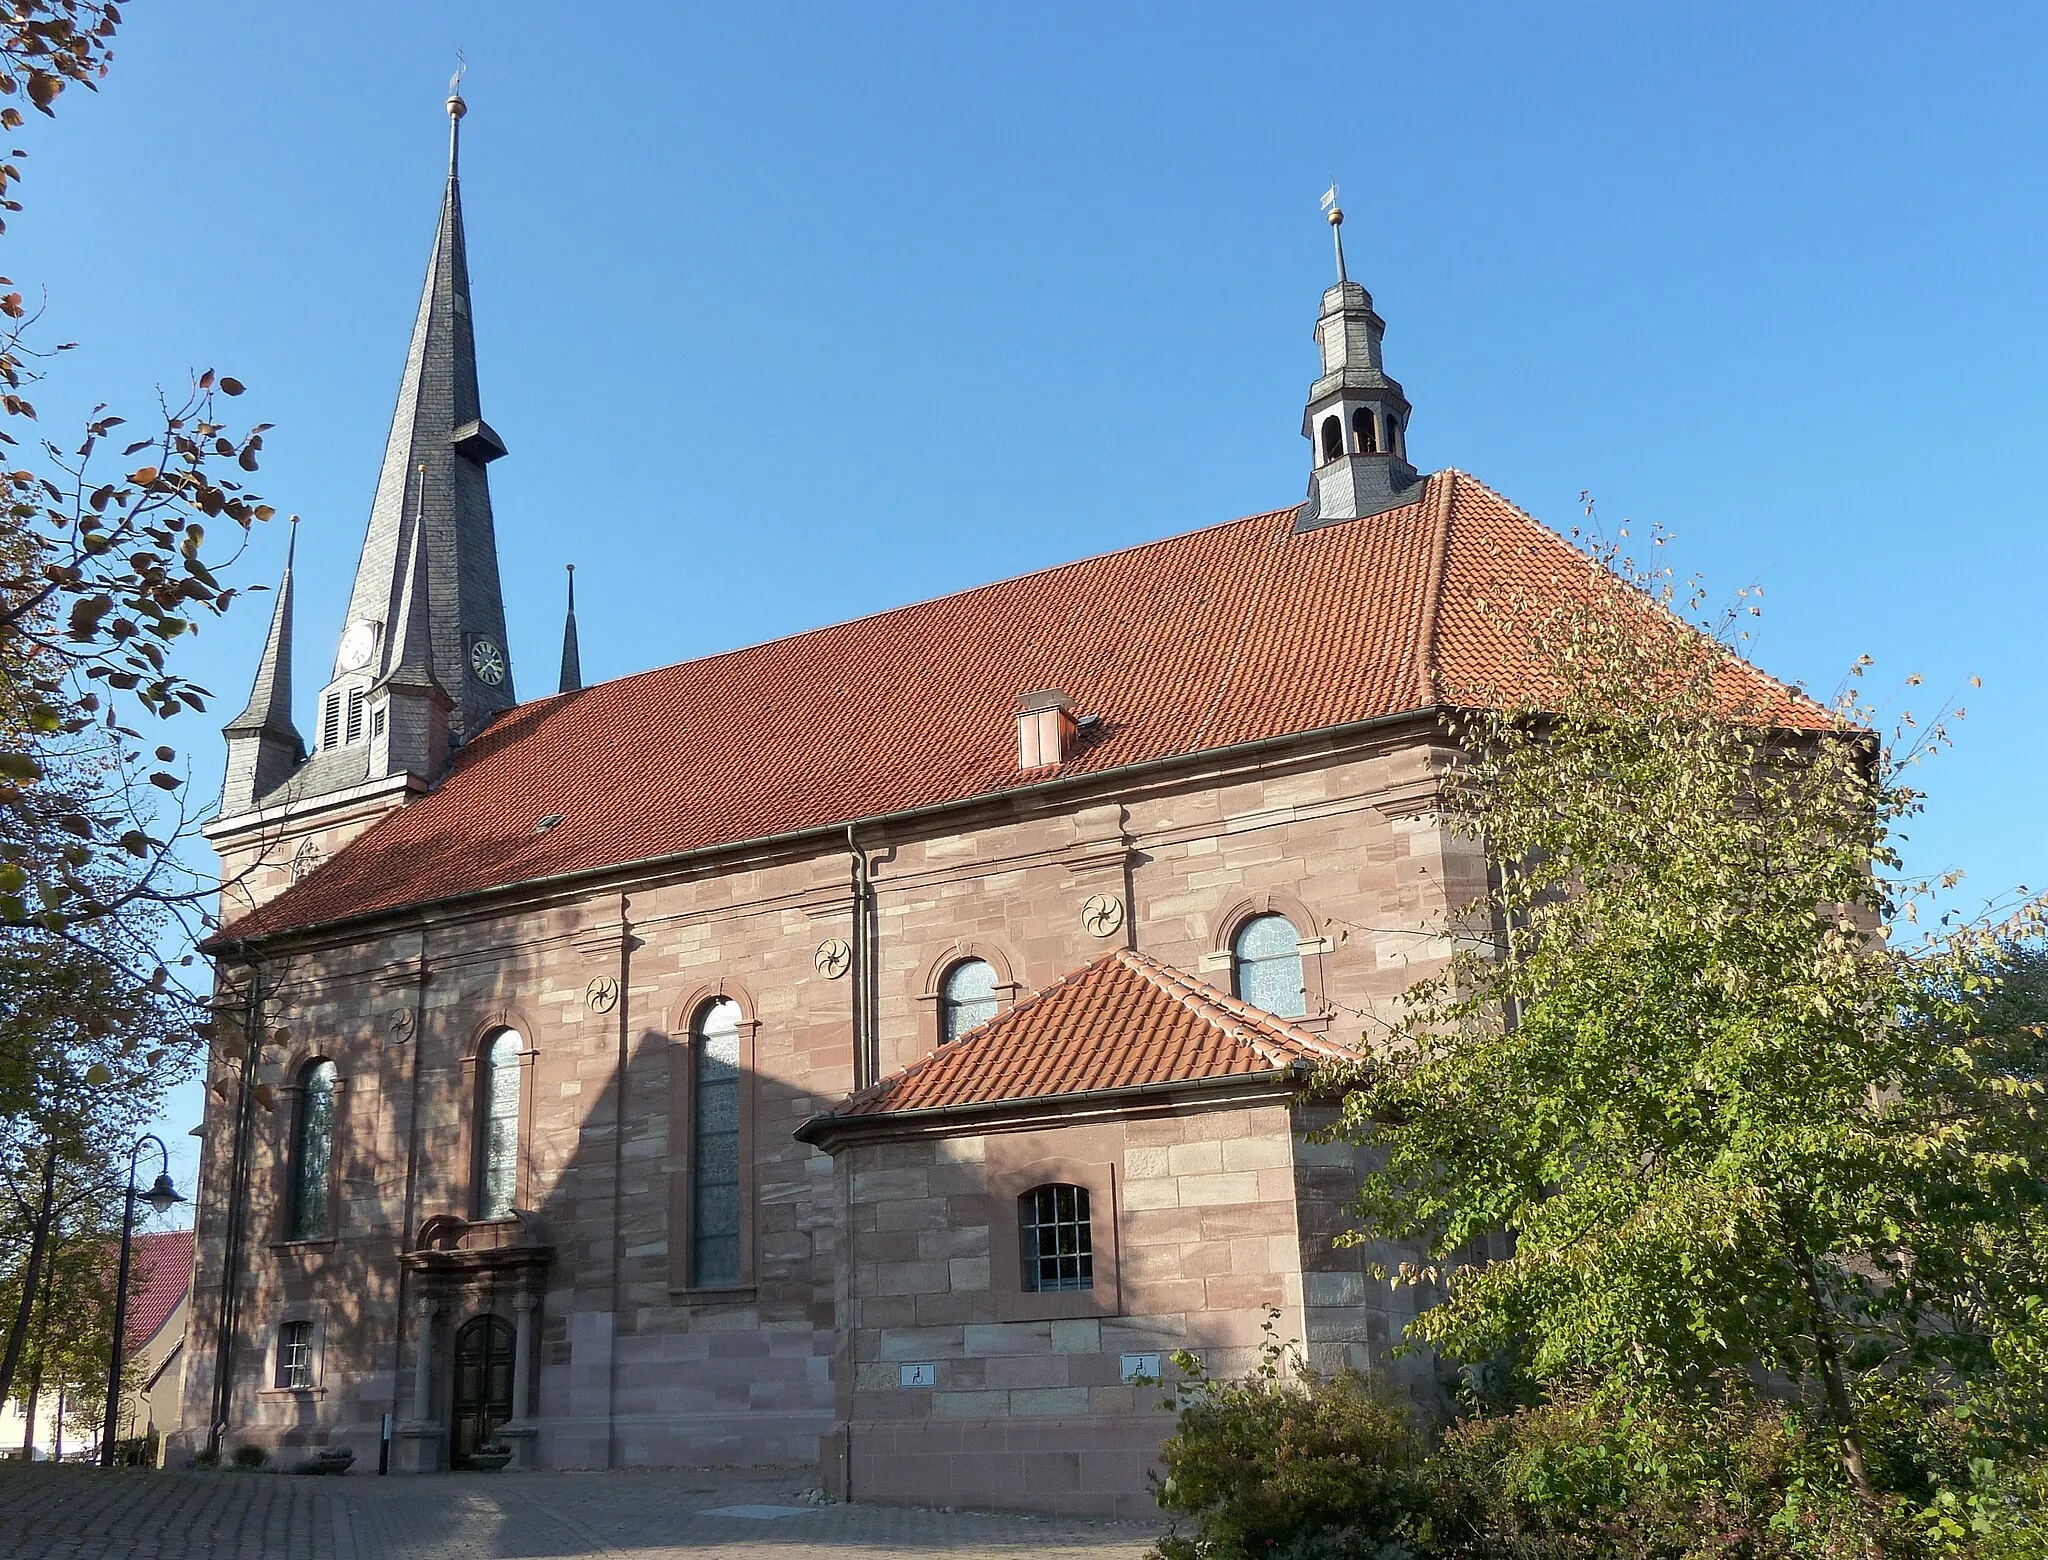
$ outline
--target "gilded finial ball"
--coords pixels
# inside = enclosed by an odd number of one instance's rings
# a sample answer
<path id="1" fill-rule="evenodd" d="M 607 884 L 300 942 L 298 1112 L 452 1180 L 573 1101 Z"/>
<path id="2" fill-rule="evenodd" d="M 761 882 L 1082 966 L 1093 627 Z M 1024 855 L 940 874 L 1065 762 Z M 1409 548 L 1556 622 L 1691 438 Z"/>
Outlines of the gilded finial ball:
<path id="1" fill-rule="evenodd" d="M 459 93 L 451 91 L 446 101 L 446 109 L 451 118 L 459 121 L 467 112 L 466 103 Z"/>
<path id="2" fill-rule="evenodd" d="M 1333 207 L 1328 213 L 1327 220 L 1332 227 L 1341 227 L 1345 216 L 1340 208 Z"/>

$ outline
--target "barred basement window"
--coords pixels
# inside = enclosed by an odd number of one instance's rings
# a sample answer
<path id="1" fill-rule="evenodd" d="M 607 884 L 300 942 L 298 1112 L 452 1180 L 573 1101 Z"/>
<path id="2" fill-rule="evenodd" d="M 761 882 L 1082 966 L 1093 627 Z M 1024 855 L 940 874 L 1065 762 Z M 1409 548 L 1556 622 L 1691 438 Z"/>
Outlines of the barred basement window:
<path id="1" fill-rule="evenodd" d="M 358 688 L 349 690 L 347 697 L 346 741 L 353 744 L 363 737 L 365 711 L 367 699 L 365 691 Z"/>
<path id="2" fill-rule="evenodd" d="M 276 1386 L 281 1389 L 306 1390 L 314 1387 L 313 1349 L 315 1323 L 309 1320 L 286 1322 L 280 1332 L 277 1354 Z"/>
<path id="3" fill-rule="evenodd" d="M 1023 1287 L 1030 1292 L 1078 1291 L 1093 1288 L 1092 1232 L 1087 1189 L 1076 1185 L 1053 1183 L 1031 1189 L 1020 1197 Z"/>
<path id="4" fill-rule="evenodd" d="M 728 998 L 716 998 L 701 1007 L 691 1027 L 692 1101 L 691 1142 L 691 1284 L 700 1287 L 732 1286 L 741 1283 L 741 1134 L 740 1005 Z"/>
<path id="5" fill-rule="evenodd" d="M 479 1191 L 476 1216 L 482 1220 L 510 1218 L 517 1194 L 518 1138 L 521 1109 L 521 1036 L 510 1029 L 497 1034 L 489 1043 L 480 1079 L 481 1150 L 479 1156 Z"/>
<path id="6" fill-rule="evenodd" d="M 317 1060 L 302 1071 L 295 1128 L 292 1164 L 292 1192 L 289 1233 L 291 1239 L 317 1239 L 328 1234 L 328 1191 L 331 1178 L 336 1069 L 330 1060 Z"/>

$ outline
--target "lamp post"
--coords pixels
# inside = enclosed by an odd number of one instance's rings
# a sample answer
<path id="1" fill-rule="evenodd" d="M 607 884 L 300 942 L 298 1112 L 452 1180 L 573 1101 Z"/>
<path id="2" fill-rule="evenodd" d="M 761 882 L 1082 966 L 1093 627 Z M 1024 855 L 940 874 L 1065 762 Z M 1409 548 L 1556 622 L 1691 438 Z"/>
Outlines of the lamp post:
<path id="1" fill-rule="evenodd" d="M 175 1190 L 168 1173 L 168 1148 L 159 1137 L 146 1133 L 136 1141 L 131 1153 L 124 1197 L 124 1212 L 117 1277 L 107 1394 L 100 1449 L 101 1467 L 113 1467 L 118 1416 L 134 1214 L 138 1195 L 160 1215 L 184 1198 Z M 150 1191 L 138 1193 L 135 1183 L 137 1165 L 144 1143 L 155 1143 L 162 1157 L 162 1169 Z"/>

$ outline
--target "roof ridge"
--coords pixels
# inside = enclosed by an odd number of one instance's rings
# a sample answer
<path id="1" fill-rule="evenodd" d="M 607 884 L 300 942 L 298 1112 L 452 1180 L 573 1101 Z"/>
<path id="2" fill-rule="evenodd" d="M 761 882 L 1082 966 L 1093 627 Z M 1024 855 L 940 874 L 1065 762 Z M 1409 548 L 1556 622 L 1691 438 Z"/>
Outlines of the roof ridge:
<path id="1" fill-rule="evenodd" d="M 1128 951 L 1119 947 L 1102 954 L 1002 1009 L 960 1035 L 878 1079 L 867 1087 L 847 1096 L 837 1109 L 843 1111 L 886 1093 L 946 1056 L 963 1054 L 960 1048 L 985 1037 L 992 1025 L 1040 1006 L 1052 995 Z"/>
<path id="2" fill-rule="evenodd" d="M 1138 950 L 1117 950 L 1136 971 L 1146 976 L 1167 995 L 1203 1019 L 1229 1039 L 1241 1043 L 1275 1066 L 1285 1066 L 1297 1058 L 1274 1051 L 1270 1037 L 1259 1032 L 1268 1029 L 1280 1030 L 1293 1043 L 1313 1052 L 1342 1055 L 1347 1049 L 1309 1033 L 1285 1019 L 1221 991 L 1182 970 Z"/>
<path id="3" fill-rule="evenodd" d="M 1424 592 L 1417 650 L 1418 697 L 1421 708 L 1432 708 L 1442 701 L 1437 664 L 1437 643 L 1444 577 L 1447 567 L 1455 488 L 1459 474 L 1455 468 L 1446 468 L 1432 476 L 1430 498 L 1434 511 L 1433 548 Z"/>
<path id="4" fill-rule="evenodd" d="M 1657 608 L 1667 620 L 1683 632 L 1718 651 L 1726 663 L 1748 671 L 1787 697 L 1795 707 L 1804 705 L 1809 712 L 1831 719 L 1833 712 L 1804 689 L 1765 669 L 1736 646 L 1731 645 L 1630 581 L 1613 572 L 1575 539 L 1578 533 L 1567 534 L 1552 527 L 1474 475 L 1446 467 L 1446 473 L 1460 477 L 1516 521 L 1535 532 L 1542 542 L 1594 571 L 1620 583 Z M 1447 509 L 1445 560 L 1448 568 L 1448 513 Z"/>

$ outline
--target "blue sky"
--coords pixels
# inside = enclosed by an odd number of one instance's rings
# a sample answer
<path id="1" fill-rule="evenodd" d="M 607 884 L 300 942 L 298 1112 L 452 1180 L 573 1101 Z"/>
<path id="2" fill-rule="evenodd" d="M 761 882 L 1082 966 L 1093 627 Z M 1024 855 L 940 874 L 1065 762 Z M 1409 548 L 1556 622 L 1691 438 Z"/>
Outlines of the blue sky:
<path id="1" fill-rule="evenodd" d="M 1409 452 L 1425 468 L 1456 464 L 1561 528 L 1590 488 L 1606 525 L 1667 526 L 1676 562 L 1723 594 L 1760 582 L 1768 609 L 1756 658 L 1825 694 L 1863 652 L 1880 693 L 1919 671 L 1916 710 L 1977 674 L 1958 750 L 1929 772 L 1935 810 L 1911 835 L 1916 867 L 1962 867 L 1980 893 L 2048 880 L 2039 612 L 2042 542 L 2044 100 L 2036 79 L 2048 14 L 2024 7 L 1506 5 L 607 5 L 580 13 L 518 0 L 362 0 L 348 7 L 184 0 L 132 9 L 106 89 L 27 129 L 26 212 L 9 221 L 7 273 L 48 291 L 52 335 L 82 342 L 41 397 L 47 419 L 100 398 L 130 407 L 208 363 L 247 381 L 243 409 L 274 424 L 260 487 L 301 526 L 298 686 L 309 697 L 331 658 L 429 244 L 445 149 L 441 97 L 458 46 L 467 54 L 464 190 L 486 413 L 513 453 L 492 468 L 516 679 L 529 697 L 553 688 L 565 562 L 577 564 L 585 677 L 616 676 L 1298 500 L 1309 460 L 1298 426 L 1330 251 L 1316 201 L 1333 174 L 1342 180 L 1351 264 L 1389 322 L 1387 361 L 1415 405 Z M 201 636 L 189 665 L 231 714 L 245 693 L 268 607 L 262 600 Z M 185 730 L 199 790 L 218 784 L 212 715 Z M 245 577 L 274 579 L 283 529 L 257 539 Z"/>

